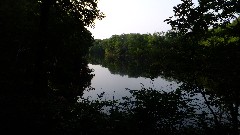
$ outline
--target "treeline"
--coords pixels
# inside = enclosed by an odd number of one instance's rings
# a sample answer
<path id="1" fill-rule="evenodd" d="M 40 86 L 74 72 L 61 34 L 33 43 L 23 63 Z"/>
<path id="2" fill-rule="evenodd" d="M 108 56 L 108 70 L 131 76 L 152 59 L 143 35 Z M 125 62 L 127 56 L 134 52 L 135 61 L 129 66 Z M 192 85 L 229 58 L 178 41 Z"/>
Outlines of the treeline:
<path id="1" fill-rule="evenodd" d="M 114 35 L 109 38 L 105 39 L 95 39 L 94 45 L 90 47 L 89 52 L 90 56 L 104 57 L 115 61 L 118 60 L 122 60 L 129 61 L 138 60 L 151 63 L 161 60 L 162 61 L 168 60 L 169 61 L 173 61 L 173 63 L 183 61 L 205 61 L 211 57 L 215 57 L 215 55 L 222 54 L 226 56 L 231 54 L 238 53 L 239 39 L 238 31 L 236 31 L 238 28 L 239 17 L 224 27 L 220 27 L 208 29 L 208 31 L 204 33 L 204 36 L 198 33 L 190 32 L 186 34 L 171 30 L 166 32 L 156 32 L 152 34 L 149 33 L 147 34 L 132 33 L 128 34 Z M 221 55 L 216 57 L 222 57 Z M 227 50 L 231 50 L 230 52 Z M 212 53 L 215 52 L 215 54 Z"/>
<path id="2" fill-rule="evenodd" d="M 107 39 L 96 39 L 94 45 L 95 46 L 90 47 L 90 55 L 104 56 L 116 58 L 142 58 L 152 56 L 156 56 L 161 53 L 162 53 L 178 43 L 179 38 L 178 34 L 172 31 L 167 31 L 169 32 L 156 32 L 152 34 L 143 34 L 135 33 L 118 35 L 114 35 Z"/>

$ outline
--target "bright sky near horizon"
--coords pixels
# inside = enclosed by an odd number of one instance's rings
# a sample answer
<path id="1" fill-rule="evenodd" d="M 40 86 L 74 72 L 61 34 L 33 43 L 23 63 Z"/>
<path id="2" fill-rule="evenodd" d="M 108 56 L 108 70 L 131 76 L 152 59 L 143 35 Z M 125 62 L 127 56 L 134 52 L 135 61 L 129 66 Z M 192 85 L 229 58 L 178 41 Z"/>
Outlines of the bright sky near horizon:
<path id="1" fill-rule="evenodd" d="M 103 20 L 95 20 L 95 29 L 89 28 L 92 33 L 95 39 L 101 39 L 108 38 L 115 34 L 119 35 L 125 33 L 142 33 L 140 34 L 158 32 L 170 30 L 172 27 L 163 21 L 173 15 L 173 7 L 180 3 L 180 0 L 99 0 L 98 7 L 106 16 Z"/>

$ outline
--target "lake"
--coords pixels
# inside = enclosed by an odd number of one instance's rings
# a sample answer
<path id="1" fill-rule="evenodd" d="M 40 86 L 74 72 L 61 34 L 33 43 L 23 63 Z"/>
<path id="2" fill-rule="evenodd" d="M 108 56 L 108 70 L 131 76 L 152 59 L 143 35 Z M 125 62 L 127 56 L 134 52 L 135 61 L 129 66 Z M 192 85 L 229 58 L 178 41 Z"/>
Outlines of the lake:
<path id="1" fill-rule="evenodd" d="M 83 97 L 89 97 L 93 99 L 96 99 L 99 94 L 103 92 L 105 92 L 105 98 L 110 99 L 111 99 L 114 95 L 115 99 L 120 99 L 123 97 L 131 95 L 127 89 L 134 90 L 140 90 L 142 87 L 147 88 L 152 88 L 157 90 L 172 91 L 176 89 L 179 85 L 177 82 L 173 81 L 167 80 L 161 77 L 158 77 L 153 79 L 144 77 L 138 77 L 136 78 L 125 75 L 114 74 L 109 71 L 109 69 L 99 65 L 88 64 L 89 68 L 93 70 L 93 74 L 95 74 L 91 82 L 91 87 L 95 89 L 96 90 L 89 90 L 84 91 L 84 93 Z"/>
<path id="2" fill-rule="evenodd" d="M 207 90 L 199 88 L 200 91 L 190 92 L 188 92 L 188 88 L 180 88 L 184 83 L 176 80 L 163 78 L 165 77 L 163 76 L 159 76 L 153 79 L 146 77 L 133 77 L 126 74 L 121 74 L 121 75 L 115 72 L 114 73 L 109 69 L 99 64 L 88 64 L 88 67 L 94 71 L 91 73 L 95 75 L 91 81 L 91 87 L 85 90 L 83 96 L 83 98 L 87 98 L 91 100 L 98 100 L 98 95 L 99 95 L 104 92 L 103 100 L 122 99 L 122 97 L 130 97 L 131 95 L 129 91 L 130 90 L 140 90 L 143 88 L 151 89 L 159 91 L 163 91 L 168 93 L 174 91 L 179 88 L 180 89 L 181 89 L 182 94 L 181 92 L 182 97 L 188 100 L 192 100 L 187 103 L 192 106 L 194 106 L 196 115 L 197 114 L 202 114 L 200 113 L 205 112 L 207 113 L 207 117 L 209 117 L 213 118 L 213 114 L 211 113 L 218 113 L 220 108 L 219 108 L 215 106 L 211 106 L 206 102 L 211 102 L 210 97 L 211 99 L 211 95 L 205 94 L 205 92 L 201 92 Z M 225 114 L 224 116 L 221 117 L 225 117 Z"/>

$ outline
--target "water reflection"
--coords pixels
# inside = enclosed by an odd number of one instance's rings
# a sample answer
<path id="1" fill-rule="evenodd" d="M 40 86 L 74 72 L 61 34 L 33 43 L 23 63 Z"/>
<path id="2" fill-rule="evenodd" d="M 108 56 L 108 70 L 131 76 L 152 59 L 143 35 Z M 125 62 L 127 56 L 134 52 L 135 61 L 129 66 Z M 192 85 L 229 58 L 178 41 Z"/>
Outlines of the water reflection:
<path id="1" fill-rule="evenodd" d="M 127 75 L 123 75 L 115 74 L 111 73 L 108 68 L 105 68 L 100 65 L 98 65 L 88 64 L 89 68 L 94 70 L 93 74 L 95 75 L 92 80 L 91 83 L 91 87 L 95 89 L 96 90 L 85 91 L 83 96 L 86 97 L 92 97 L 92 99 L 97 99 L 97 95 L 98 95 L 103 92 L 105 92 L 105 98 L 108 99 L 112 99 L 113 95 L 116 99 L 121 99 L 121 98 L 126 96 L 130 96 L 130 94 L 128 90 L 125 89 L 138 90 L 142 88 L 142 87 L 155 89 L 157 90 L 161 90 L 159 89 L 169 92 L 175 90 L 179 85 L 178 83 L 174 81 L 170 81 L 163 78 L 159 77 L 153 79 L 145 77 L 131 77 Z"/>

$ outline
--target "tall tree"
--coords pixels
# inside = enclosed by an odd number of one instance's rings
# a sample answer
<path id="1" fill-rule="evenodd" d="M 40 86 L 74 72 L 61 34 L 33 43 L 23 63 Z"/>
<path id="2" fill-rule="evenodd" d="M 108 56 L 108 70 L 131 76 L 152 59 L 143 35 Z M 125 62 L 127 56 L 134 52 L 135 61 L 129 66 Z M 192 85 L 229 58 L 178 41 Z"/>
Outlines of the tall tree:
<path id="1" fill-rule="evenodd" d="M 222 27 L 226 27 L 232 20 L 237 19 L 240 14 L 240 5 L 238 0 L 233 0 L 229 1 L 225 0 L 198 0 L 198 3 L 195 3 L 191 0 L 180 0 L 183 2 L 174 7 L 174 16 L 170 17 L 171 18 L 164 20 L 173 27 L 171 28 L 184 34 L 187 33 L 192 33 L 204 35 L 210 29 L 208 28 Z M 238 28 L 240 24 L 238 22 Z"/>
<path id="2" fill-rule="evenodd" d="M 68 48 L 73 48 L 67 50 L 71 51 L 68 53 L 74 53 L 75 50 L 79 51 L 74 57 L 78 57 L 82 54 L 80 53 L 86 51 L 88 47 L 92 44 L 93 40 L 91 35 L 85 27 L 85 26 L 89 26 L 94 27 L 94 19 L 102 19 L 104 16 L 97 7 L 97 0 L 80 0 L 82 1 L 74 0 L 55 0 L 51 1 L 47 0 L 42 0 L 40 4 L 40 39 L 39 44 L 35 46 L 36 62 L 36 73 L 35 78 L 36 76 L 35 82 L 37 86 L 43 86 L 42 90 L 45 89 L 44 86 L 47 87 L 46 71 L 43 70 L 45 60 L 44 59 L 46 51 L 45 47 L 50 49 L 49 53 L 51 53 L 55 56 L 50 56 L 55 59 L 55 62 L 60 59 L 63 60 L 60 56 L 65 47 L 66 41 L 69 45 Z M 80 50 L 78 46 L 73 44 L 78 44 L 82 46 Z M 61 49 L 56 49 L 60 47 L 64 47 Z M 61 42 L 57 41 L 62 38 Z M 53 32 L 58 31 L 58 34 Z M 65 53 L 66 56 L 66 50 Z M 45 82 L 42 81 L 45 80 Z"/>
<path id="3" fill-rule="evenodd" d="M 187 37 L 195 38 L 195 44 L 204 39 L 215 36 L 217 37 L 223 37 L 223 41 L 228 41 L 229 37 L 233 36 L 239 38 L 240 36 L 240 24 L 238 18 L 240 14 L 240 4 L 239 0 L 199 0 L 196 6 L 192 0 L 181 0 L 182 3 L 174 7 L 174 16 L 170 17 L 171 18 L 165 20 L 171 25 L 173 29 L 183 34 Z M 217 74 L 215 76 L 222 75 L 219 80 L 223 80 L 226 73 L 232 78 L 227 80 L 231 80 L 230 82 L 228 81 L 221 82 L 220 85 L 231 84 L 226 87 L 221 87 L 225 89 L 218 89 L 216 92 L 221 99 L 225 101 L 228 105 L 230 111 L 231 117 L 231 125 L 235 134 L 240 134 L 238 129 L 239 125 L 238 115 L 239 117 L 239 98 L 240 96 L 238 87 L 236 87 L 239 81 L 239 46 L 239 40 L 235 42 L 221 42 L 221 46 L 211 52 L 211 53 L 219 57 L 215 57 L 214 61 L 219 61 L 215 63 L 224 70 L 217 71 L 212 68 L 207 69 Z M 229 91 L 230 95 L 219 94 L 225 91 Z M 221 29 L 221 31 L 217 33 L 218 30 Z M 219 33 L 220 35 L 216 35 Z"/>

